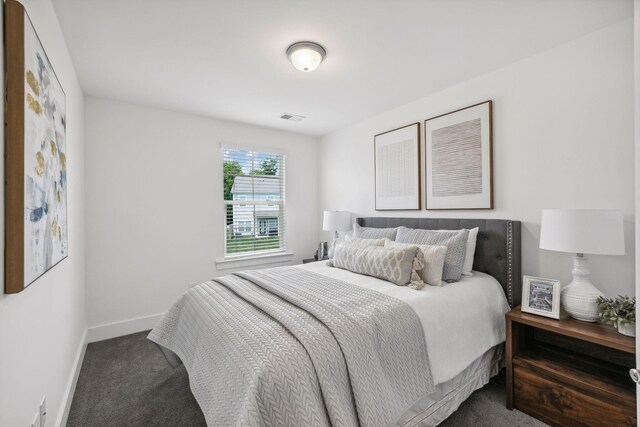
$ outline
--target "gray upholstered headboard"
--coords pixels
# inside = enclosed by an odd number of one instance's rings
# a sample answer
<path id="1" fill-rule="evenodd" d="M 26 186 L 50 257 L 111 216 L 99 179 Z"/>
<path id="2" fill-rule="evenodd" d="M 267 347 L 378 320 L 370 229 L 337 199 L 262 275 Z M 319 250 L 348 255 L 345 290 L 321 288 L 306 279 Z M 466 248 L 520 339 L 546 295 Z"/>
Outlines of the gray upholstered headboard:
<path id="1" fill-rule="evenodd" d="M 521 259 L 521 225 L 520 221 L 493 219 L 466 219 L 412 218 L 370 217 L 356 219 L 359 225 L 368 227 L 381 228 L 404 226 L 409 228 L 426 229 L 449 229 L 453 230 L 465 228 L 469 229 L 479 227 L 473 269 L 490 275 L 497 279 L 502 286 L 512 308 L 520 304 L 522 288 Z"/>

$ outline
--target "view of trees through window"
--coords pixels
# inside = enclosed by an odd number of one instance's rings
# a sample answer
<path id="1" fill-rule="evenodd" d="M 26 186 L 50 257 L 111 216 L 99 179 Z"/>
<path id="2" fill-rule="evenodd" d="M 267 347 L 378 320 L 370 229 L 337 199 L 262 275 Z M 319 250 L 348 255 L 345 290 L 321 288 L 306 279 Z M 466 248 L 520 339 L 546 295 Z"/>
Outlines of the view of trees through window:
<path id="1" fill-rule="evenodd" d="M 224 149 L 223 175 L 224 201 L 226 208 L 226 222 L 225 227 L 226 255 L 243 254 L 284 249 L 284 155 L 242 150 Z"/>

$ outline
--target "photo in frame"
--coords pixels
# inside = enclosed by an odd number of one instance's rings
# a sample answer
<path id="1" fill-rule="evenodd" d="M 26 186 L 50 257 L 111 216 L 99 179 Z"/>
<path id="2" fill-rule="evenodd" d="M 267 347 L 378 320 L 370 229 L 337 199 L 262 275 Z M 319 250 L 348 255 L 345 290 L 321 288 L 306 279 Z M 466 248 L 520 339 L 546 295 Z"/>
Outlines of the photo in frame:
<path id="1" fill-rule="evenodd" d="M 375 210 L 421 210 L 421 188 L 420 142 L 420 123 L 415 123 L 385 132 L 374 136 L 375 203 Z"/>
<path id="2" fill-rule="evenodd" d="M 560 317 L 560 283 L 558 280 L 548 279 L 530 276 L 523 276 L 523 286 L 521 310 L 525 312 L 557 319 Z"/>
<path id="3" fill-rule="evenodd" d="M 67 202 L 66 113 L 66 96 L 40 40 L 23 6 L 15 0 L 7 0 L 5 4 L 6 102 L 6 138 L 5 293 L 20 292 L 68 256 Z"/>
<path id="4" fill-rule="evenodd" d="M 425 160 L 426 182 L 426 210 L 484 209 L 493 209 L 492 110 L 492 100 L 481 103 L 428 119 L 425 123 Z"/>

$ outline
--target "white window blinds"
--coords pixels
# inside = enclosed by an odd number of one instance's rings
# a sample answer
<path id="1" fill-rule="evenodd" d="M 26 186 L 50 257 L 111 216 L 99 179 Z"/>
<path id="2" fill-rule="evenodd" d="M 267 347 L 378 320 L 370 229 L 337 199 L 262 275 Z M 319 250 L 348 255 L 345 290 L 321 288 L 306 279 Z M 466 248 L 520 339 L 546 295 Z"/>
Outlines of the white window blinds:
<path id="1" fill-rule="evenodd" d="M 285 235 L 285 155 L 273 153 L 223 148 L 223 176 L 225 215 L 225 257 L 241 256 L 286 251 Z"/>

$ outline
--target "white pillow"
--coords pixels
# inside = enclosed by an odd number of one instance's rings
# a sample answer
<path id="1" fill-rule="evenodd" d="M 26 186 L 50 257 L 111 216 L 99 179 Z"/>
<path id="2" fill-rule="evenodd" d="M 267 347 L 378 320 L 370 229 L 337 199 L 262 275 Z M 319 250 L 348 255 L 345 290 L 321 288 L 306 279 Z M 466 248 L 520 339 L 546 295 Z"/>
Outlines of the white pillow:
<path id="1" fill-rule="evenodd" d="M 462 274 L 463 275 L 472 276 L 472 271 L 474 258 L 476 245 L 477 241 L 477 237 L 479 228 L 477 227 L 469 230 L 469 234 L 467 242 Z"/>
<path id="2" fill-rule="evenodd" d="M 447 247 L 446 246 L 424 245 L 420 245 L 401 243 L 388 240 L 385 243 L 385 247 L 402 249 L 407 247 L 416 246 L 423 255 L 424 259 L 422 268 L 418 273 L 422 280 L 426 283 L 432 286 L 443 286 L 442 278 Z"/>

